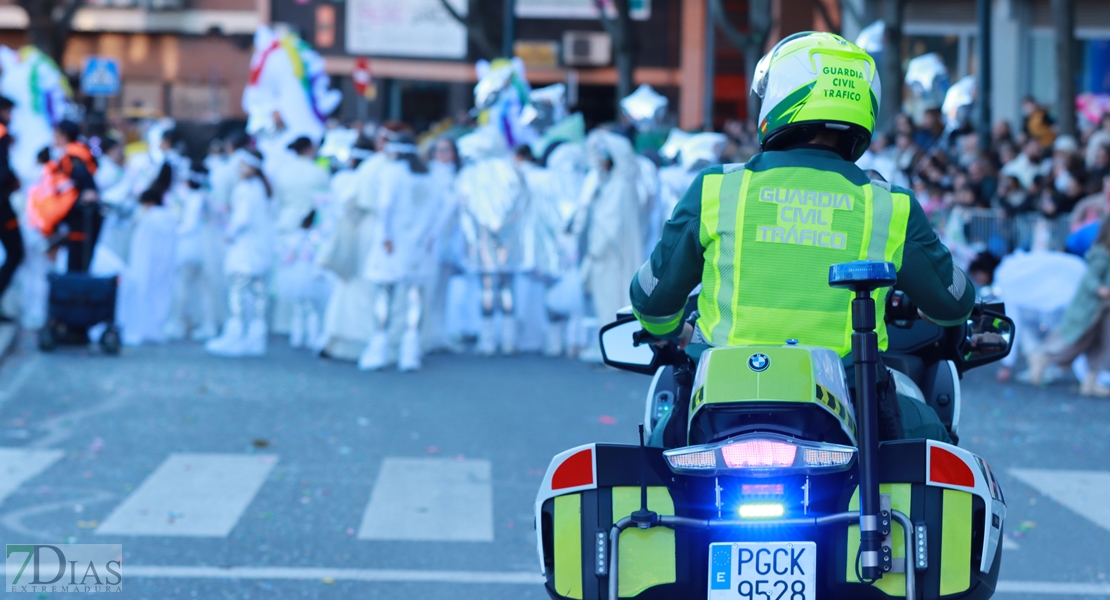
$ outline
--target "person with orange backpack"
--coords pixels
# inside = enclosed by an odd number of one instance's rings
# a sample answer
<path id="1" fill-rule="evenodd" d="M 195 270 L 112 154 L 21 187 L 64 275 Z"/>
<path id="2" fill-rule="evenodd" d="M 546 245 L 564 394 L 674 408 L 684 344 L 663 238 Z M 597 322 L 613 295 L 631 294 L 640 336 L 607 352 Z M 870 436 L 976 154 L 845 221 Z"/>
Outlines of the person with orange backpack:
<path id="1" fill-rule="evenodd" d="M 65 245 L 68 250 L 68 271 L 74 273 L 87 273 L 103 219 L 97 205 L 98 193 L 94 178 L 98 166 L 89 147 L 79 141 L 79 126 L 72 121 L 64 120 L 55 127 L 55 144 L 62 154 L 61 158 L 46 163 L 42 180 L 30 192 L 28 201 L 29 221 L 47 238 Z"/>
<path id="2" fill-rule="evenodd" d="M 4 262 L 0 269 L 0 298 L 5 293 L 11 282 L 15 271 L 23 260 L 25 251 L 19 220 L 11 205 L 10 196 L 21 187 L 19 180 L 12 169 L 9 158 L 10 149 L 13 139 L 8 130 L 14 102 L 6 97 L 0 96 L 0 243 L 3 247 L 6 255 Z M 9 322 L 10 318 L 0 313 L 0 322 Z"/>
<path id="3" fill-rule="evenodd" d="M 94 249 L 101 229 L 103 218 L 97 205 L 98 191 L 94 178 L 97 170 L 97 164 L 88 146 L 78 140 L 79 126 L 72 121 L 64 120 L 55 127 L 55 144 L 62 149 L 63 155 L 58 164 L 61 171 L 69 176 L 76 194 L 75 199 L 62 222 L 69 227 L 65 242 L 68 249 L 68 272 L 87 272 L 91 263 Z"/>

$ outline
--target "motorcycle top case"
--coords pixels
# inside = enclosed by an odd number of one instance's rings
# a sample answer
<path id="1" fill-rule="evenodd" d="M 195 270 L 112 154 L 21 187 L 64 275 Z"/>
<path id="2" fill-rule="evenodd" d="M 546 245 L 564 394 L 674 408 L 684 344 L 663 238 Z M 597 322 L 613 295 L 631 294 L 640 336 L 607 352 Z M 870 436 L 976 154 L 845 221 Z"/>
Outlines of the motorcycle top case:
<path id="1" fill-rule="evenodd" d="M 925 551 L 907 559 L 901 525 L 893 522 L 887 545 L 891 546 L 894 569 L 874 585 L 859 584 L 854 571 L 859 540 L 858 525 L 784 528 L 769 522 L 759 528 L 698 530 L 655 527 L 644 530 L 633 527 L 622 532 L 619 553 L 619 597 L 648 600 L 707 598 L 709 544 L 721 542 L 774 541 L 816 541 L 818 598 L 888 599 L 905 597 L 905 567 L 915 574 L 919 598 L 980 600 L 991 597 L 997 581 L 1005 507 L 1002 495 L 986 463 L 963 449 L 933 441 L 913 440 L 883 443 L 880 449 L 881 491 L 892 509 L 906 514 L 918 529 L 924 526 Z M 672 474 L 659 448 L 591 443 L 559 454 L 549 467 L 536 502 L 537 547 L 548 593 L 553 599 L 604 600 L 608 598 L 609 535 L 613 524 L 640 508 L 640 473 L 646 457 L 649 509 L 659 514 L 714 519 L 718 513 L 712 493 L 714 478 Z M 853 469 L 839 478 L 810 477 L 811 487 L 832 494 L 832 513 L 859 509 Z M 801 503 L 787 506 L 785 518 L 802 518 Z"/>
<path id="2" fill-rule="evenodd" d="M 746 431 L 778 430 L 816 441 L 852 445 L 856 443 L 856 416 L 851 402 L 840 357 L 833 351 L 820 347 L 790 345 L 786 346 L 747 346 L 711 349 L 704 352 L 699 362 L 689 409 L 689 444 L 694 445 L 735 436 Z"/>
<path id="3" fill-rule="evenodd" d="M 87 328 L 98 323 L 114 322 L 117 292 L 117 278 L 92 276 L 86 273 L 51 273 L 49 277 L 49 317 L 72 327 Z"/>

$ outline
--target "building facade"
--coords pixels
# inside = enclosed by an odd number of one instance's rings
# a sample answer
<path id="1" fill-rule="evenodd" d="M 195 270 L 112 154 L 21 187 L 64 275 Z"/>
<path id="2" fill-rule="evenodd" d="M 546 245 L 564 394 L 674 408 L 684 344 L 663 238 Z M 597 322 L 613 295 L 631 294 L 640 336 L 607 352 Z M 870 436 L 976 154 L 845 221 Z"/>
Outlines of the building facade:
<path id="1" fill-rule="evenodd" d="M 1054 20 L 1049 0 L 991 0 L 991 19 L 992 115 L 995 120 L 1007 120 L 1016 126 L 1021 120 L 1020 103 L 1028 95 L 1054 109 L 1057 103 L 1057 71 Z M 965 75 L 976 75 L 980 72 L 977 46 L 980 33 L 976 18 L 976 0 L 905 0 L 902 55 L 904 60 L 929 52 L 937 52 L 945 61 L 953 82 Z M 1077 93 L 1088 92 L 1110 94 L 1110 0 L 1076 0 L 1076 34 L 1079 60 L 1076 68 Z M 867 22 L 850 22 L 846 19 L 845 33 L 852 37 Z"/>
<path id="2" fill-rule="evenodd" d="M 366 58 L 379 90 L 377 98 L 363 109 L 370 118 L 396 118 L 424 125 L 434 115 L 450 115 L 472 106 L 472 89 L 476 79 L 474 63 L 484 53 L 461 25 L 434 0 L 272 0 L 270 19 L 294 29 L 326 56 L 328 69 L 348 93 L 352 90 L 350 76 L 358 58 Z M 704 126 L 707 109 L 715 112 L 718 121 L 731 116 L 746 116 L 747 84 L 742 53 L 718 37 L 710 55 L 707 51 L 707 20 L 710 14 L 706 0 L 632 0 L 632 37 L 636 40 L 634 84 L 648 83 L 671 100 L 671 109 L 681 127 L 692 129 Z M 592 124 L 615 117 L 617 75 L 607 34 L 592 0 L 515 0 L 515 53 L 527 63 L 529 81 L 536 87 L 564 82 L 571 88 L 571 100 Z M 813 0 L 774 0 L 774 38 L 805 29 L 827 28 Z M 460 16 L 480 6 L 489 37 L 498 45 L 502 31 L 504 2 L 493 0 L 449 0 Z M 723 0 L 727 11 L 737 28 L 747 29 L 747 0 Z M 351 92 L 342 110 L 345 118 L 355 118 L 361 110 Z M 836 0 L 820 0 L 825 5 L 839 17 Z"/>
<path id="3" fill-rule="evenodd" d="M 120 95 L 108 99 L 108 114 L 162 114 L 181 120 L 211 122 L 244 116 L 239 102 L 249 69 L 252 35 L 259 23 L 266 22 L 269 1 L 251 0 L 86 0 L 86 6 L 77 11 L 61 68 L 76 83 L 86 58 L 93 56 L 113 57 L 119 60 L 122 82 Z M 0 43 L 16 49 L 28 42 L 26 12 L 12 0 L 0 0 Z"/>
<path id="4" fill-rule="evenodd" d="M 466 29 L 443 10 L 439 0 L 90 0 L 77 12 L 61 66 L 76 84 L 85 61 L 92 55 L 118 58 L 123 82 L 119 95 L 108 99 L 108 114 L 160 114 L 181 120 L 211 122 L 244 116 L 239 102 L 249 69 L 252 34 L 260 23 L 292 28 L 323 54 L 334 84 L 346 92 L 339 118 L 399 118 L 421 126 L 472 107 L 472 89 L 476 79 L 474 62 L 485 54 Z M 633 0 L 632 38 L 636 40 L 634 84 L 648 83 L 670 98 L 677 124 L 690 129 L 702 127 L 710 110 L 717 125 L 729 117 L 746 118 L 748 89 L 742 52 L 718 35 L 712 49 L 707 48 L 708 0 Z M 536 87 L 563 82 L 571 89 L 572 102 L 592 124 L 615 117 L 617 72 L 609 39 L 591 0 L 515 0 L 515 53 L 526 61 L 529 81 Z M 774 28 L 769 43 L 792 32 L 807 29 L 829 29 L 829 9 L 839 18 L 837 0 L 819 0 L 828 8 L 816 11 L 814 0 L 772 0 Z M 0 0 L 0 43 L 15 48 L 28 43 L 28 16 L 15 0 Z M 504 2 L 496 0 L 449 0 L 461 16 L 480 7 L 488 38 L 500 45 Z M 351 75 L 358 59 L 367 58 L 379 94 L 365 104 L 355 96 Z M 730 19 L 738 29 L 747 30 L 747 0 L 722 0 Z"/>

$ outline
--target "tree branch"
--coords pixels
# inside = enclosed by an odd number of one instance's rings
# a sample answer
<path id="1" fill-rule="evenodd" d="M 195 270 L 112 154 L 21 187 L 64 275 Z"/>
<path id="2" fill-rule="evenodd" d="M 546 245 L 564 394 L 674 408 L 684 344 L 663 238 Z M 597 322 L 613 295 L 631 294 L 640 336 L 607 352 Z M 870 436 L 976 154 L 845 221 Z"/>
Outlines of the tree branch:
<path id="1" fill-rule="evenodd" d="M 617 37 L 617 26 L 613 19 L 609 17 L 606 11 L 602 0 L 593 0 L 593 3 L 599 13 L 599 19 L 607 33 L 608 33 L 612 39 Z"/>
<path id="2" fill-rule="evenodd" d="M 67 31 L 70 27 L 77 11 L 85 4 L 85 0 L 70 0 L 64 7 L 62 13 L 57 20 L 58 25 L 65 27 Z"/>
<path id="3" fill-rule="evenodd" d="M 763 31 L 753 31 L 747 34 L 740 32 L 728 18 L 721 0 L 709 0 L 709 6 L 713 20 L 722 31 L 730 43 L 740 49 L 748 49 L 754 46 L 762 46 L 770 31 L 770 27 Z"/>
<path id="4" fill-rule="evenodd" d="M 813 2 L 821 16 L 830 30 L 838 34 L 842 29 L 842 22 L 838 25 L 834 25 L 830 14 L 827 7 L 822 0 L 813 0 Z"/>
<path id="5" fill-rule="evenodd" d="M 469 28 L 470 24 L 467 18 L 462 17 L 453 7 L 448 0 L 440 0 L 442 7 L 448 12 L 450 16 L 465 27 Z"/>
<path id="6" fill-rule="evenodd" d="M 843 28 L 843 14 L 847 13 L 850 18 L 855 22 L 863 26 L 864 15 L 859 11 L 852 0 L 838 0 L 842 16 L 842 30 Z"/>
<path id="7" fill-rule="evenodd" d="M 494 46 L 490 40 L 484 26 L 479 25 L 477 21 L 473 18 L 472 11 L 468 11 L 468 15 L 464 17 L 455 10 L 448 0 L 440 0 L 440 3 L 450 16 L 466 28 L 469 37 L 475 44 L 478 48 L 479 52 L 486 58 L 492 59 L 498 57 L 500 53 Z"/>

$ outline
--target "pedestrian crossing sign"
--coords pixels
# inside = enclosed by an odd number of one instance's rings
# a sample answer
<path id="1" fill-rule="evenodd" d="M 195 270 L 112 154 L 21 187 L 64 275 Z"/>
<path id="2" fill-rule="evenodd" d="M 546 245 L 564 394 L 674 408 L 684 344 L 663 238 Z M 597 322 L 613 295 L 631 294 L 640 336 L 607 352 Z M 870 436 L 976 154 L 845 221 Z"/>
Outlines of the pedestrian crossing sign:
<path id="1" fill-rule="evenodd" d="M 113 96 L 118 95 L 120 88 L 120 71 L 118 59 L 109 57 L 91 56 L 86 61 L 81 78 L 81 87 L 84 94 L 88 96 Z"/>

